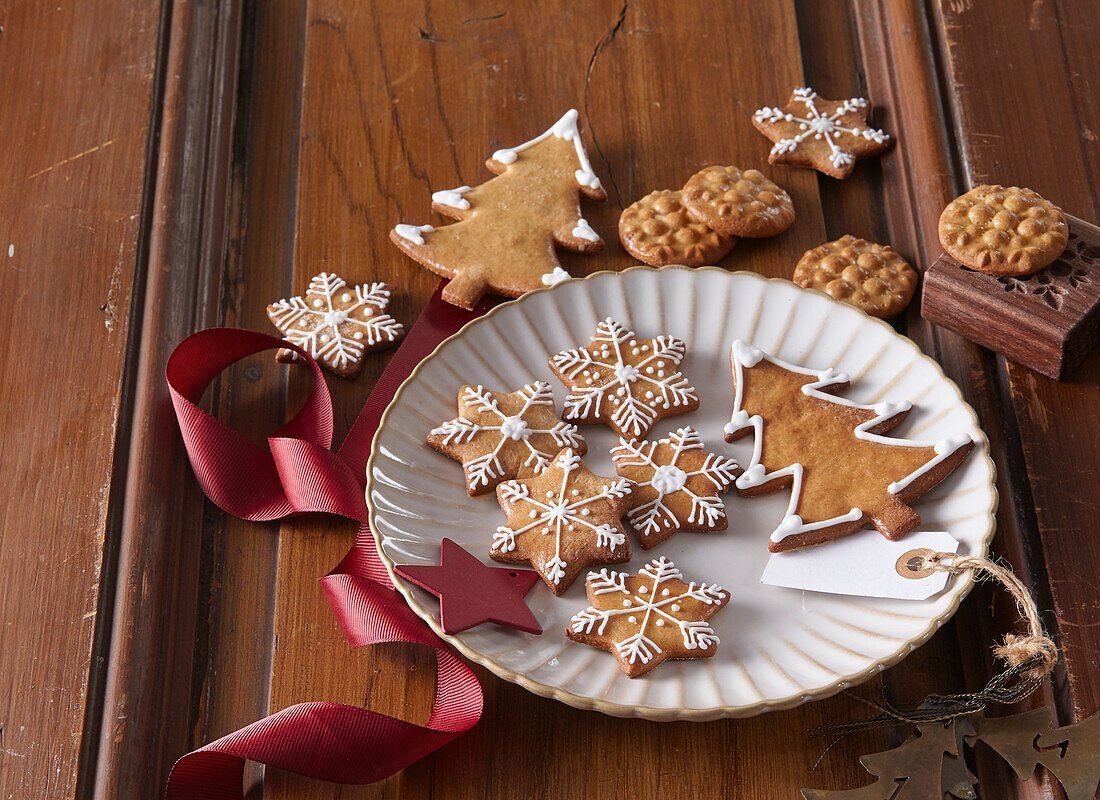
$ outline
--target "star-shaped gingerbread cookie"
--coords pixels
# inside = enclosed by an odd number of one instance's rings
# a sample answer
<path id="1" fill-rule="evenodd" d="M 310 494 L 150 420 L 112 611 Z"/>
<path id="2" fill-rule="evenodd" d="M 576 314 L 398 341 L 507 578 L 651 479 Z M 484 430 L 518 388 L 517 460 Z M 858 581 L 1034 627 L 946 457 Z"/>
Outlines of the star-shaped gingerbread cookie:
<path id="1" fill-rule="evenodd" d="M 669 335 L 645 340 L 608 317 L 600 322 L 591 343 L 586 347 L 560 352 L 550 358 L 550 368 L 570 390 L 565 405 L 564 419 L 589 424 L 604 422 L 623 438 L 631 439 L 643 437 L 658 419 L 692 412 L 699 407 L 698 394 L 678 368 L 686 353 L 685 342 Z"/>
<path id="2" fill-rule="evenodd" d="M 794 89 L 786 106 L 778 108 L 766 106 L 756 111 L 753 117 L 754 126 L 775 143 L 769 155 L 769 163 L 812 167 L 837 179 L 843 179 L 851 174 L 856 160 L 882 152 L 889 147 L 891 139 L 888 134 L 867 124 L 869 104 L 865 98 L 852 98 L 842 101 L 825 100 L 809 87 Z"/>
<path id="3" fill-rule="evenodd" d="M 537 571 L 554 594 L 561 595 L 579 574 L 592 564 L 627 562 L 632 552 L 620 519 L 629 507 L 633 486 L 628 480 L 607 478 L 591 473 L 574 450 L 565 447 L 539 476 L 502 482 L 497 488 L 498 500 L 508 522 L 493 534 L 490 556 L 500 562 L 529 564 Z"/>
<path id="4" fill-rule="evenodd" d="M 393 345 L 404 336 L 404 327 L 385 311 L 390 301 L 391 287 L 381 282 L 351 286 L 334 274 L 323 272 L 311 280 L 305 295 L 277 301 L 267 307 L 268 316 L 286 340 L 306 350 L 310 356 L 341 377 L 353 379 L 361 370 L 365 353 Z M 291 349 L 278 350 L 276 360 L 291 364 L 299 359 Z"/>
<path id="5" fill-rule="evenodd" d="M 477 496 L 492 491 L 502 480 L 538 475 L 563 447 L 570 447 L 581 456 L 586 452 L 586 444 L 577 431 L 577 426 L 563 421 L 556 414 L 552 389 L 547 382 L 537 381 L 508 394 L 487 390 L 481 386 L 463 386 L 458 395 L 458 417 L 433 429 L 427 437 L 427 443 L 440 452 L 462 463 L 469 496 Z"/>
<path id="6" fill-rule="evenodd" d="M 696 430 L 689 426 L 677 430 L 667 438 L 652 442 L 622 440 L 611 452 L 617 473 L 636 484 L 633 506 L 627 514 L 643 549 L 651 549 L 681 530 L 704 531 L 724 530 L 728 525 L 724 503 L 721 497 L 742 472 L 736 461 L 707 452 Z"/>
<path id="7" fill-rule="evenodd" d="M 590 606 L 574 616 L 565 631 L 567 638 L 614 653 L 624 674 L 632 678 L 645 674 L 667 659 L 707 658 L 715 655 L 719 640 L 707 621 L 729 601 L 729 592 L 715 584 L 686 583 L 679 569 L 667 558 L 661 557 L 652 561 L 635 576 L 604 570 L 588 575 L 586 586 Z"/>

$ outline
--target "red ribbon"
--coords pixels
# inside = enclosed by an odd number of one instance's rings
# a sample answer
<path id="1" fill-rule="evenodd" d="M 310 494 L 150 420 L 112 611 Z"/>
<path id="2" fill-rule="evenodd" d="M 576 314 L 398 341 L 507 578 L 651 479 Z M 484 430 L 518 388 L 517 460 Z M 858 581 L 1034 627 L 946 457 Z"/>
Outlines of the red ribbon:
<path id="1" fill-rule="evenodd" d="M 489 302 L 470 313 L 441 301 L 441 284 L 376 384 L 338 453 L 331 450 L 334 411 L 320 367 L 301 349 L 275 337 L 247 330 L 216 328 L 198 332 L 182 342 L 167 361 L 166 378 L 190 461 L 205 495 L 223 510 L 247 520 L 266 521 L 317 511 L 343 515 L 361 523 L 354 545 L 338 566 L 320 582 L 341 627 L 353 647 L 382 642 L 416 642 L 434 647 L 437 657 L 437 688 L 433 711 L 426 725 L 417 725 L 362 708 L 327 702 L 308 702 L 287 708 L 179 758 L 169 777 L 165 796 L 171 800 L 243 800 L 243 767 L 247 759 L 331 782 L 362 784 L 380 780 L 408 766 L 476 724 L 484 705 L 481 687 L 472 671 L 410 610 L 392 584 L 376 550 L 363 491 L 371 443 L 383 413 L 403 380 L 438 343 L 487 309 Z M 266 451 L 197 407 L 204 390 L 219 373 L 243 357 L 272 348 L 288 348 L 297 352 L 313 371 L 313 386 L 302 409 L 269 439 Z"/>

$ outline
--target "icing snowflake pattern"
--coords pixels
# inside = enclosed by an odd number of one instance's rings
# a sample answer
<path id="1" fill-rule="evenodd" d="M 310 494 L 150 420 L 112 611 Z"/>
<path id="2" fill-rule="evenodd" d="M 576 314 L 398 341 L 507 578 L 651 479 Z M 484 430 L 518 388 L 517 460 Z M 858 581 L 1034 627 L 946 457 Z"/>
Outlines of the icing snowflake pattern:
<path id="1" fill-rule="evenodd" d="M 687 413 L 698 407 L 699 399 L 694 389 L 678 368 L 686 353 L 684 341 L 671 336 L 643 339 L 608 317 L 600 322 L 591 344 L 586 347 L 559 352 L 551 358 L 551 368 L 570 385 L 570 393 L 565 402 L 565 418 L 579 420 L 607 420 L 619 434 L 635 438 L 643 436 L 660 416 L 660 412 Z"/>
<path id="2" fill-rule="evenodd" d="M 311 356 L 341 373 L 356 369 L 368 347 L 394 342 L 403 335 L 404 327 L 390 315 L 383 313 L 390 301 L 390 289 L 383 283 L 377 282 L 349 287 L 344 280 L 333 274 L 322 272 L 311 280 L 305 296 L 298 296 L 278 301 L 268 307 L 268 316 L 288 341 L 305 349 Z"/>
<path id="3" fill-rule="evenodd" d="M 794 90 L 794 99 L 801 101 L 805 109 L 805 116 L 796 115 L 779 108 L 765 106 L 755 112 L 754 119 L 761 123 L 782 121 L 796 123 L 799 129 L 798 134 L 777 140 L 771 152 L 774 157 L 795 151 L 805 140 L 811 138 L 824 140 L 830 149 L 829 159 L 835 168 L 841 169 L 853 165 L 855 160 L 853 155 L 839 147 L 835 138 L 837 134 L 844 133 L 881 144 L 889 142 L 890 137 L 884 131 L 869 127 L 845 127 L 840 120 L 844 115 L 867 108 L 869 104 L 865 98 L 851 98 L 844 101 L 832 113 L 822 114 L 815 103 L 820 99 L 818 94 L 807 86 Z"/>
<path id="4" fill-rule="evenodd" d="M 522 442 L 528 453 L 523 465 L 535 474 L 541 473 L 550 462 L 551 458 L 563 447 L 577 448 L 584 442 L 575 425 L 560 420 L 550 428 L 530 427 L 528 411 L 537 406 L 549 407 L 553 411 L 554 401 L 551 386 L 542 380 L 521 387 L 519 393 L 524 399 L 524 404 L 516 414 L 510 415 L 502 411 L 497 400 L 482 385 L 465 387 L 461 400 L 471 410 L 491 413 L 496 419 L 496 424 L 487 425 L 460 416 L 432 430 L 432 435 L 440 437 L 443 446 L 467 443 L 479 436 L 495 436 L 496 440 L 490 451 L 472 460 L 464 462 L 468 484 L 471 490 L 488 486 L 495 480 L 505 476 L 505 469 L 500 460 L 501 449 L 511 442 Z M 537 447 L 531 438 L 539 434 L 548 435 L 558 447 L 554 452 L 547 452 Z"/>
<path id="5" fill-rule="evenodd" d="M 712 655 L 720 640 L 707 620 L 729 600 L 729 593 L 718 584 L 685 583 L 681 572 L 669 558 L 661 557 L 651 561 L 635 577 L 605 569 L 589 575 L 587 585 L 590 606 L 572 617 L 566 632 L 576 635 L 569 638 L 588 637 L 582 641 L 612 650 L 632 678 L 641 674 L 665 659 Z M 679 641 L 662 636 L 665 628 L 677 631 Z M 609 631 L 612 621 L 619 622 L 614 631 Z M 657 639 L 663 639 L 667 648 L 663 648 Z M 609 637 L 600 642 L 597 637 Z"/>

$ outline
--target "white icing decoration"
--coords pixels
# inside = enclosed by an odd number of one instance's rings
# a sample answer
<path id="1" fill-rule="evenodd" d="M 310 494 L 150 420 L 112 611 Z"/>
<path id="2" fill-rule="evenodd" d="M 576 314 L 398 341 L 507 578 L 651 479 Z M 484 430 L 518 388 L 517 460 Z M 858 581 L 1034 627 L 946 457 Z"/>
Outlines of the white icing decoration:
<path id="1" fill-rule="evenodd" d="M 593 242 L 599 242 L 601 237 L 593 230 L 585 219 L 580 218 L 575 226 L 572 230 L 573 237 L 584 239 Z"/>
<path id="2" fill-rule="evenodd" d="M 434 232 L 435 228 L 431 225 L 414 226 L 405 224 L 397 224 L 394 229 L 395 233 L 405 239 L 419 245 L 424 245 L 425 241 L 422 234 Z"/>
<path id="3" fill-rule="evenodd" d="M 439 205 L 449 207 L 461 210 L 466 210 L 470 208 L 470 201 L 461 196 L 472 189 L 472 187 L 464 185 L 451 190 L 437 191 L 431 195 L 432 203 Z"/>
<path id="4" fill-rule="evenodd" d="M 311 280 L 306 294 L 316 295 L 311 307 L 302 296 L 281 300 L 271 305 L 270 315 L 273 322 L 283 332 L 286 340 L 306 350 L 313 358 L 327 361 L 338 369 L 362 358 L 366 347 L 399 338 L 404 327 L 390 315 L 381 313 L 389 303 L 390 293 L 383 283 L 356 285 L 351 292 L 345 291 L 346 282 L 334 274 L 322 273 Z"/>
<path id="5" fill-rule="evenodd" d="M 590 164 L 582 143 L 577 125 L 578 113 L 575 109 L 571 109 L 549 129 L 537 137 L 513 148 L 507 148 L 496 151 L 491 155 L 491 159 L 508 166 L 516 161 L 520 152 L 546 139 L 551 135 L 574 143 L 578 160 L 581 166 L 574 174 L 579 184 L 592 189 L 599 189 L 601 184 Z"/>
<path id="6" fill-rule="evenodd" d="M 668 612 L 679 612 L 681 608 L 677 601 L 690 598 L 708 605 L 719 603 L 726 597 L 725 589 L 715 584 L 697 584 L 692 582 L 676 595 L 661 589 L 670 580 L 682 580 L 682 575 L 673 562 L 662 556 L 652 561 L 638 573 L 652 579 L 652 585 L 642 585 L 636 593 L 625 588 L 626 574 L 604 570 L 589 575 L 588 587 L 594 597 L 614 592 L 625 595 L 622 606 L 604 610 L 590 606 L 572 617 L 570 627 L 574 632 L 603 634 L 611 618 L 626 616 L 626 622 L 638 628 L 631 635 L 615 644 L 616 652 L 632 664 L 640 660 L 644 665 L 662 650 L 647 634 L 650 622 L 657 626 L 673 623 L 680 631 L 684 647 L 689 650 L 707 650 L 719 644 L 719 639 L 713 630 L 705 621 L 681 619 Z"/>
<path id="7" fill-rule="evenodd" d="M 662 529 L 679 528 L 681 523 L 666 504 L 666 496 L 682 492 L 692 500 L 688 522 L 712 525 L 725 516 L 725 507 L 721 499 L 715 496 L 696 493 L 686 486 L 688 477 L 703 476 L 709 480 L 716 493 L 727 491 L 737 477 L 738 465 L 736 461 L 709 453 L 700 469 L 687 472 L 678 466 L 682 453 L 705 448 L 695 428 L 688 426 L 677 430 L 667 438 L 652 442 L 629 441 L 622 438 L 611 453 L 617 469 L 624 467 L 643 467 L 653 471 L 648 481 L 638 481 L 639 486 L 650 486 L 659 493 L 657 498 L 633 508 L 627 513 L 631 524 L 643 537 L 659 533 Z M 669 445 L 675 448 L 669 464 L 659 464 L 652 458 L 659 445 Z"/>
<path id="8" fill-rule="evenodd" d="M 682 340 L 669 336 L 660 336 L 652 341 L 652 352 L 637 365 L 627 364 L 623 356 L 628 341 L 637 335 L 608 318 L 599 323 L 593 342 L 588 346 L 609 361 L 597 361 L 587 347 L 558 352 L 551 360 L 554 366 L 566 378 L 573 382 L 585 369 L 592 370 L 592 380 L 599 380 L 600 374 L 592 368 L 609 367 L 606 383 L 572 387 L 565 403 L 565 417 L 573 419 L 604 418 L 600 407 L 605 396 L 611 395 L 617 406 L 611 414 L 611 420 L 622 430 L 636 436 L 642 436 L 658 418 L 657 407 L 668 409 L 698 401 L 698 396 L 685 377 L 678 370 L 666 376 L 653 376 L 649 363 L 660 359 L 678 367 L 687 349 Z M 655 390 L 658 396 L 649 402 L 644 399 L 645 390 Z M 620 386 L 625 390 L 621 396 L 613 397 Z"/>
<path id="9" fill-rule="evenodd" d="M 506 441 L 523 441 L 529 452 L 524 464 L 539 475 L 561 447 L 578 447 L 583 441 L 576 425 L 559 420 L 552 428 L 531 428 L 526 419 L 527 411 L 534 406 L 554 406 L 552 387 L 547 382 L 537 381 L 518 390 L 525 398 L 523 406 L 517 414 L 510 416 L 501 411 L 497 402 L 483 386 L 467 387 L 460 403 L 476 411 L 492 413 L 498 420 L 498 424 L 484 425 L 461 416 L 447 422 L 431 431 L 432 435 L 441 436 L 445 445 L 465 443 L 480 435 L 489 434 L 498 436 L 492 451 L 464 464 L 467 480 L 472 489 L 504 476 L 504 469 L 499 459 L 499 454 Z M 530 441 L 533 434 L 550 435 L 556 448 L 551 452 L 541 450 Z"/>
<path id="10" fill-rule="evenodd" d="M 541 278 L 543 284 L 549 286 L 554 286 L 573 277 L 561 267 L 557 265 L 552 272 L 544 274 Z"/>
<path id="11" fill-rule="evenodd" d="M 792 476 L 791 499 L 783 518 L 771 535 L 771 542 L 779 542 L 790 536 L 862 519 L 864 515 L 861 509 L 854 508 L 844 515 L 813 523 L 806 523 L 795 512 L 799 503 L 804 469 L 797 462 L 769 474 L 761 463 L 764 421 L 760 415 L 749 416 L 741 407 L 743 400 L 743 370 L 757 365 L 763 359 L 788 371 L 817 377 L 817 381 L 802 386 L 802 394 L 842 406 L 875 412 L 875 417 L 855 427 L 853 433 L 859 439 L 889 446 L 916 448 L 934 447 L 937 455 L 908 476 L 890 484 L 888 490 L 891 495 L 897 493 L 972 440 L 969 434 L 959 434 L 938 442 L 892 438 L 869 432 L 873 428 L 913 407 L 908 401 L 889 401 L 871 405 L 865 405 L 820 390 L 850 381 L 848 374 L 830 369 L 820 371 L 793 365 L 764 352 L 738 339 L 731 347 L 731 362 L 734 368 L 735 400 L 730 422 L 724 428 L 725 434 L 734 434 L 750 426 L 754 428 L 754 445 L 752 459 L 747 469 L 736 481 L 737 488 L 746 489 L 762 485 L 780 477 Z"/>
<path id="12" fill-rule="evenodd" d="M 801 132 L 792 138 L 785 138 L 775 143 L 771 151 L 774 156 L 794 151 L 806 138 L 823 139 L 830 148 L 829 160 L 839 168 L 855 163 L 851 154 L 840 149 L 833 139 L 833 133 L 846 133 L 880 143 L 889 142 L 890 136 L 881 130 L 870 128 L 848 128 L 838 123 L 841 116 L 867 107 L 868 101 L 863 98 L 852 98 L 845 101 L 832 114 L 824 115 L 818 110 L 814 101 L 820 96 L 807 86 L 794 91 L 797 99 L 801 100 L 806 109 L 806 117 L 800 117 L 776 108 L 766 106 L 756 111 L 753 118 L 758 122 L 788 121 L 798 123 Z"/>
<path id="13" fill-rule="evenodd" d="M 602 487 L 594 494 L 574 500 L 567 499 L 571 475 L 582 465 L 580 457 L 570 448 L 561 452 L 550 466 L 562 469 L 562 483 L 556 495 L 552 493 L 545 501 L 534 498 L 526 484 L 513 480 L 500 485 L 501 499 L 513 504 L 522 501 L 532 506 L 539 513 L 529 524 L 517 529 L 506 526 L 498 527 L 493 536 L 491 551 L 510 552 L 516 548 L 516 538 L 532 531 L 553 532 L 555 539 L 555 554 L 547 566 L 545 574 L 555 585 L 561 581 L 568 563 L 562 559 L 562 526 L 572 531 L 581 528 L 587 529 L 595 538 L 597 547 L 606 547 L 613 552 L 626 542 L 625 534 L 606 523 L 593 524 L 584 519 L 581 511 L 591 504 L 626 497 L 632 490 L 630 482 L 620 478 Z"/>

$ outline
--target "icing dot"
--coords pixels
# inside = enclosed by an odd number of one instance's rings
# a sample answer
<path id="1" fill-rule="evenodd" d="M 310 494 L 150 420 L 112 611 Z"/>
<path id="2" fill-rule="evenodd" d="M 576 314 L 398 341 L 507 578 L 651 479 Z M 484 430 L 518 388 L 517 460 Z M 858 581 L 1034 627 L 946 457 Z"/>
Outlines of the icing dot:
<path id="1" fill-rule="evenodd" d="M 353 335 L 354 339 L 361 340 L 363 337 L 363 332 L 361 331 L 355 331 Z"/>
<path id="2" fill-rule="evenodd" d="M 616 395 L 621 397 L 625 395 L 625 389 L 621 387 L 616 391 Z"/>
<path id="3" fill-rule="evenodd" d="M 647 366 L 644 371 L 648 374 L 653 374 L 655 369 L 651 366 Z"/>
<path id="4" fill-rule="evenodd" d="M 588 376 L 590 375 L 590 371 L 588 370 L 584 370 L 582 373 L 582 375 L 587 377 Z"/>
<path id="5" fill-rule="evenodd" d="M 665 374 L 666 373 L 662 370 L 658 370 L 656 374 L 657 374 L 658 377 L 663 377 Z"/>
<path id="6" fill-rule="evenodd" d="M 635 624 L 637 623 L 637 619 L 635 616 L 631 615 L 629 616 L 628 617 L 628 622 Z"/>
<path id="7" fill-rule="evenodd" d="M 600 377 L 600 373 L 598 372 L 593 372 L 592 377 L 593 379 L 597 379 L 597 381 Z"/>
<path id="8" fill-rule="evenodd" d="M 592 511 L 588 508 L 583 508 L 585 509 L 581 509 L 581 515 L 586 517 L 590 515 Z"/>
<path id="9" fill-rule="evenodd" d="M 671 591 L 667 588 L 663 588 L 661 594 L 666 597 L 669 596 L 670 592 Z"/>
<path id="10" fill-rule="evenodd" d="M 328 342 L 330 337 L 326 334 L 322 334 L 320 337 L 320 341 L 324 342 Z"/>
<path id="11" fill-rule="evenodd" d="M 649 589 L 645 586 L 641 586 L 638 590 L 640 594 L 644 594 L 648 593 Z"/>
<path id="12" fill-rule="evenodd" d="M 632 603 L 630 599 L 624 599 L 623 602 L 623 607 L 631 607 Z"/>
<path id="13" fill-rule="evenodd" d="M 545 534 L 549 534 L 550 530 L 549 527 L 545 527 L 542 529 L 542 533 Z"/>
<path id="14" fill-rule="evenodd" d="M 575 530 L 575 528 L 573 524 L 569 524 L 567 527 L 567 529 L 571 531 Z"/>
<path id="15" fill-rule="evenodd" d="M 681 608 L 679 604 L 675 603 L 671 604 L 670 608 L 673 612 L 677 612 L 681 610 Z"/>
<path id="16" fill-rule="evenodd" d="M 665 623 L 663 619 L 659 618 L 656 621 L 656 626 L 659 627 L 663 627 Z"/>
<path id="17" fill-rule="evenodd" d="M 629 341 L 629 346 L 633 347 L 637 346 L 637 344 L 636 340 L 633 340 L 633 339 Z"/>
<path id="18" fill-rule="evenodd" d="M 537 517 L 537 511 L 533 509 L 529 512 L 529 518 L 533 519 Z"/>
<path id="19" fill-rule="evenodd" d="M 644 352 L 648 351 L 650 346 L 642 344 L 641 349 Z"/>
<path id="20" fill-rule="evenodd" d="M 348 293 L 343 293 L 340 298 L 342 302 L 350 302 L 352 298 L 350 294 Z"/>
<path id="21" fill-rule="evenodd" d="M 322 299 L 319 298 L 314 300 L 312 304 L 315 308 L 319 308 L 323 307 L 324 303 Z"/>
<path id="22" fill-rule="evenodd" d="M 552 498 L 554 495 L 553 491 L 547 490 L 545 494 L 547 498 Z"/>
<path id="23" fill-rule="evenodd" d="M 655 396 L 654 395 L 652 391 L 646 391 L 645 395 L 646 399 L 651 399 Z"/>
<path id="24" fill-rule="evenodd" d="M 637 355 L 641 352 L 640 351 L 637 347 L 634 347 L 631 351 L 633 355 Z"/>
<path id="25" fill-rule="evenodd" d="M 577 489 L 572 489 L 570 493 L 573 496 L 578 496 L 579 494 L 579 490 Z"/>
<path id="26" fill-rule="evenodd" d="M 657 367 L 662 368 L 665 366 L 665 362 L 661 361 L 657 361 L 656 364 Z"/>

